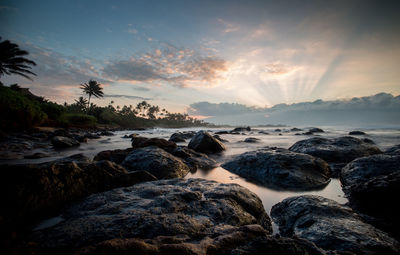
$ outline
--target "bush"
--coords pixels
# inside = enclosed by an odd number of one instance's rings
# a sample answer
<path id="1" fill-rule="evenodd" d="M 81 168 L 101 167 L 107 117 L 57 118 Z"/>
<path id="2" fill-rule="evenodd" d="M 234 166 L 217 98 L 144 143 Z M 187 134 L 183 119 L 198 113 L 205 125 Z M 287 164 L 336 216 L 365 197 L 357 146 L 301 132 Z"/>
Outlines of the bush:
<path id="1" fill-rule="evenodd" d="M 53 102 L 42 102 L 41 104 L 40 102 L 40 107 L 43 112 L 47 114 L 48 118 L 55 120 L 59 118 L 65 111 L 65 109 L 63 106 Z"/>
<path id="2" fill-rule="evenodd" d="M 7 87 L 0 86 L 0 110 L 1 122 L 0 129 L 5 130 L 17 130 L 30 128 L 41 123 L 47 119 L 47 115 L 42 111 L 38 102 L 29 99 L 17 92 Z"/>
<path id="3" fill-rule="evenodd" d="M 59 119 L 60 125 L 67 127 L 75 127 L 88 128 L 92 128 L 96 127 L 97 120 L 95 117 L 88 115 L 84 114 L 80 114 L 68 113 L 67 114 L 63 114 Z"/>

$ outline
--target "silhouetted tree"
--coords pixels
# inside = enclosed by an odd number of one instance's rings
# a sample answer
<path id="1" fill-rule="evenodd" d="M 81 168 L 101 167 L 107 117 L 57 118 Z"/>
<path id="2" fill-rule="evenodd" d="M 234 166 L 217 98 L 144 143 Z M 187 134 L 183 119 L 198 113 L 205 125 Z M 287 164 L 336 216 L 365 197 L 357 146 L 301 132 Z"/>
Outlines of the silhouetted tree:
<path id="1" fill-rule="evenodd" d="M 81 111 L 84 111 L 86 108 L 88 104 L 88 100 L 84 99 L 86 98 L 81 97 L 80 96 L 78 100 L 75 100 L 75 103 L 80 110 L 81 108 Z"/>
<path id="2" fill-rule="evenodd" d="M 81 84 L 81 87 L 80 87 L 87 95 L 88 93 L 88 111 L 91 107 L 90 106 L 90 102 L 91 96 L 95 96 L 97 98 L 103 97 L 104 95 L 103 91 L 101 90 L 103 89 L 97 81 L 93 80 L 89 80 L 89 82 L 87 83 Z"/>
<path id="3" fill-rule="evenodd" d="M 30 70 L 31 66 L 35 66 L 37 64 L 35 62 L 30 60 L 23 57 L 29 54 L 28 52 L 20 49 L 18 45 L 11 42 L 7 40 L 0 42 L 0 77 L 5 75 L 9 75 L 14 74 L 22 76 L 30 80 L 33 80 L 27 75 L 37 75 Z M 0 39 L 1 41 L 1 36 Z"/>

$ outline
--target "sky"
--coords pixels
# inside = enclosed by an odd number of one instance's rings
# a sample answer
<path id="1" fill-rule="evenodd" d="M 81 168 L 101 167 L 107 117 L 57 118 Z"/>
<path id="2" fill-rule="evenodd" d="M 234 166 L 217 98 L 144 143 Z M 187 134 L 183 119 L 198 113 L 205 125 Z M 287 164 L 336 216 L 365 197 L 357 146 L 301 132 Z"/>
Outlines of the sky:
<path id="1" fill-rule="evenodd" d="M 92 100 L 99 105 L 106 105 L 112 100 L 118 105 L 135 105 L 140 101 L 146 100 L 174 112 L 196 112 L 189 108 L 199 102 L 241 104 L 251 107 L 268 107 L 283 103 L 290 104 L 320 99 L 327 100 L 367 96 L 383 92 L 398 96 L 400 92 L 400 1 L 309 1 L 305 0 L 287 1 L 210 1 L 206 0 L 166 1 L 118 1 L 66 0 L 37 1 L 1 0 L 0 5 L 0 37 L 19 44 L 20 48 L 30 51 L 29 57 L 38 64 L 32 70 L 37 74 L 33 81 L 12 76 L 0 78 L 6 84 L 17 83 L 35 93 L 60 103 L 71 102 L 83 95 L 78 85 L 94 78 L 104 86 L 105 98 Z"/>

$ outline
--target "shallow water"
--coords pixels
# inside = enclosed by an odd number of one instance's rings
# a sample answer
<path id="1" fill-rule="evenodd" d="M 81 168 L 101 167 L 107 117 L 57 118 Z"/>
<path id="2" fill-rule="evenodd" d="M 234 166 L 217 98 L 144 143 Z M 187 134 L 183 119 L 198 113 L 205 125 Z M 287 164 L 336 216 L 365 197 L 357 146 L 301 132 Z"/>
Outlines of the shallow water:
<path id="1" fill-rule="evenodd" d="M 226 183 L 236 183 L 245 187 L 258 195 L 263 203 L 265 210 L 269 213 L 273 205 L 288 197 L 309 194 L 319 195 L 336 201 L 342 204 L 347 202 L 338 179 L 332 179 L 330 183 L 324 188 L 320 190 L 303 192 L 279 191 L 267 188 L 248 181 L 220 167 L 215 168 L 207 171 L 199 170 L 194 173 L 190 173 L 184 178 L 201 178 Z M 229 141 L 224 143 L 228 149 L 224 153 L 218 156 L 213 156 L 216 160 L 220 164 L 239 154 L 267 146 L 272 146 L 288 148 L 297 141 L 305 139 L 313 136 L 295 135 L 295 133 L 301 133 L 307 131 L 307 127 L 302 129 L 306 131 L 294 132 L 290 132 L 290 127 L 280 127 L 281 131 L 275 131 L 276 128 L 254 128 L 252 131 L 237 135 L 227 134 L 220 135 L 220 137 Z M 80 147 L 59 151 L 52 151 L 50 157 L 39 159 L 27 159 L 10 161 L 7 163 L 36 163 L 49 161 L 68 156 L 78 153 L 82 153 L 89 157 L 93 157 L 99 152 L 105 150 L 124 149 L 130 147 L 130 139 L 122 138 L 123 135 L 135 133 L 145 137 L 155 137 L 168 139 L 172 133 L 179 131 L 193 131 L 204 130 L 204 128 L 194 128 L 172 129 L 155 128 L 150 130 L 140 131 L 120 131 L 114 132 L 116 136 L 106 137 L 96 140 L 91 140 L 87 143 L 83 143 Z M 368 138 L 372 140 L 383 150 L 389 147 L 400 143 L 400 130 L 386 129 L 374 129 L 364 130 L 368 135 L 356 137 L 363 138 Z M 352 129 L 332 127 L 322 127 L 326 132 L 317 134 L 324 137 L 337 137 L 347 135 Z M 243 140 L 249 137 L 254 137 L 260 139 L 258 143 L 244 143 Z M 229 128 L 213 128 L 207 130 L 214 132 L 222 130 L 229 130 Z M 43 148 L 31 152 L 43 152 Z M 259 131 L 268 132 L 269 134 L 260 134 Z M 178 145 L 187 145 L 188 141 L 185 143 L 178 143 Z M 276 232 L 276 225 L 274 229 Z"/>

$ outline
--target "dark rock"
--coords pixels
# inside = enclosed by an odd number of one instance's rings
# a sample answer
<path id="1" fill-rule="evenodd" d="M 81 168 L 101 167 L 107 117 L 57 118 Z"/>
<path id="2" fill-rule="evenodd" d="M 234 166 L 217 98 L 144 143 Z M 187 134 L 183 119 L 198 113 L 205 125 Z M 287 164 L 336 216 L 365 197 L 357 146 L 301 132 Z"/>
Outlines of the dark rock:
<path id="1" fill-rule="evenodd" d="M 260 134 L 269 135 L 269 133 L 265 131 L 259 131 L 258 133 Z"/>
<path id="2" fill-rule="evenodd" d="M 380 149 L 376 146 L 372 144 L 363 141 L 357 138 L 353 137 L 346 136 L 332 139 L 317 137 L 299 141 L 290 147 L 289 150 L 300 153 L 304 153 L 309 154 L 322 159 L 329 163 L 347 163 L 357 158 L 371 155 L 381 153 Z M 339 175 L 339 172 L 333 172 L 331 175 L 335 177 Z"/>
<path id="3" fill-rule="evenodd" d="M 328 164 L 322 160 L 306 154 L 296 153 L 280 148 L 266 148 L 256 151 L 246 152 L 223 164 L 222 167 L 247 179 L 252 180 L 273 189 L 284 190 L 308 190 L 321 188 L 327 185 L 330 181 L 329 175 L 330 171 Z"/>
<path id="4" fill-rule="evenodd" d="M 273 131 L 278 132 L 282 132 L 282 130 L 280 129 L 276 129 Z"/>
<path id="5" fill-rule="evenodd" d="M 55 148 L 67 148 L 77 146 L 81 145 L 80 144 L 77 140 L 67 137 L 61 136 L 54 136 L 51 140 L 51 142 Z"/>
<path id="6" fill-rule="evenodd" d="M 94 160 L 98 161 L 101 160 L 108 160 L 114 162 L 118 164 L 121 164 L 126 157 L 130 152 L 134 150 L 134 148 L 128 148 L 123 150 L 119 149 L 113 150 L 108 150 L 100 152 L 94 157 Z"/>
<path id="7" fill-rule="evenodd" d="M 173 149 L 177 147 L 176 143 L 171 141 L 168 141 L 164 139 L 158 138 L 135 137 L 134 137 L 132 139 L 132 148 L 141 148 L 151 146 L 155 146 L 164 149 Z"/>
<path id="8" fill-rule="evenodd" d="M 104 136 L 114 136 L 114 133 L 113 133 L 109 131 L 103 131 L 99 133 L 99 135 Z"/>
<path id="9" fill-rule="evenodd" d="M 234 128 L 231 132 L 240 132 L 247 131 L 251 131 L 251 130 L 250 126 L 246 126 L 248 127 L 238 127 Z"/>
<path id="10" fill-rule="evenodd" d="M 141 148 L 134 150 L 128 154 L 122 163 L 122 166 L 126 167 L 129 171 L 139 171 L 137 170 L 147 171 L 152 174 L 159 179 L 167 179 L 171 178 L 184 177 L 190 171 L 189 167 L 178 158 L 160 148 L 153 146 L 148 146 L 150 147 Z"/>
<path id="11" fill-rule="evenodd" d="M 85 143 L 89 140 L 88 139 L 85 135 L 78 135 L 74 137 L 74 139 L 81 143 Z"/>
<path id="12" fill-rule="evenodd" d="M 169 141 L 176 142 L 185 142 L 186 139 L 190 139 L 194 136 L 196 132 L 192 131 L 188 132 L 179 132 L 172 134 L 170 138 L 169 137 Z"/>
<path id="13" fill-rule="evenodd" d="M 293 128 L 289 131 L 296 132 L 302 131 L 302 129 L 297 128 Z"/>
<path id="14" fill-rule="evenodd" d="M 18 226 L 22 226 L 30 221 L 52 215 L 65 206 L 65 204 L 93 193 L 124 186 L 129 186 L 142 181 L 156 180 L 156 178 L 147 173 L 137 174 L 138 173 L 130 174 L 124 168 L 109 161 L 100 161 L 93 163 L 87 163 L 79 154 L 72 157 L 41 164 L 19 165 L 12 165 L 2 166 L 2 171 L 0 171 L 0 202 L 8 206 L 1 209 L 0 218 L 2 219 L 0 226 L 4 224 L 7 227 L 14 228 Z"/>
<path id="15" fill-rule="evenodd" d="M 351 135 L 366 135 L 366 133 L 362 131 L 352 131 L 347 134 Z"/>
<path id="16" fill-rule="evenodd" d="M 393 146 L 387 149 L 386 149 L 384 153 L 387 154 L 400 155 L 400 144 Z"/>
<path id="17" fill-rule="evenodd" d="M 284 236 L 290 236 L 295 235 L 313 242 L 322 249 L 329 250 L 335 250 L 343 252 L 352 252 L 358 254 L 398 254 L 400 251 L 398 242 L 385 233 L 369 224 L 363 222 L 361 218 L 348 207 L 339 204 L 332 200 L 317 196 L 308 195 L 288 198 L 273 206 L 271 210 L 271 215 L 274 220 L 279 226 L 280 234 Z"/>
<path id="18" fill-rule="evenodd" d="M 24 156 L 24 158 L 29 159 L 37 159 L 47 157 L 51 156 L 50 155 L 45 153 L 38 152 L 36 153 Z"/>
<path id="19" fill-rule="evenodd" d="M 90 133 L 86 133 L 84 136 L 89 139 L 99 139 L 102 137 L 96 134 Z"/>
<path id="20" fill-rule="evenodd" d="M 314 135 L 314 133 L 310 131 L 308 131 L 302 134 L 303 135 Z"/>
<path id="21" fill-rule="evenodd" d="M 227 140 L 222 138 L 218 135 L 213 135 L 213 137 L 221 142 L 230 142 Z"/>
<path id="22" fill-rule="evenodd" d="M 173 155 L 181 159 L 184 163 L 188 165 L 192 171 L 199 169 L 203 169 L 207 170 L 216 167 L 217 164 L 216 161 L 208 157 L 206 154 L 200 153 L 183 146 L 179 146 L 176 148 L 167 152 L 169 152 Z"/>
<path id="23" fill-rule="evenodd" d="M 132 134 L 128 135 L 127 134 L 122 137 L 123 138 L 131 138 L 131 139 L 139 135 L 135 133 Z"/>
<path id="24" fill-rule="evenodd" d="M 250 138 L 246 138 L 243 142 L 250 143 L 257 143 L 261 140 L 260 139 L 252 137 L 248 137 Z"/>
<path id="25" fill-rule="evenodd" d="M 219 131 L 217 132 L 214 133 L 218 135 L 223 134 L 229 134 L 229 132 L 227 131 Z"/>
<path id="26" fill-rule="evenodd" d="M 236 184 L 223 184 L 202 179 L 173 179 L 169 180 L 150 182 L 92 195 L 86 198 L 64 211 L 62 215 L 63 221 L 54 226 L 33 232 L 32 240 L 39 244 L 41 248 L 50 253 L 59 251 L 67 253 L 86 246 L 83 251 L 89 249 L 114 246 L 136 249 L 134 253 L 145 250 L 155 252 L 147 242 L 151 239 L 156 244 L 160 239 L 164 243 L 173 243 L 161 250 L 179 254 L 186 253 L 194 254 L 197 240 L 212 241 L 214 237 L 221 236 L 216 242 L 220 242 L 219 247 L 235 246 L 235 239 L 239 244 L 246 243 L 253 236 L 264 236 L 272 232 L 271 222 L 263 207 L 261 200 L 252 192 Z M 185 248 L 179 245 L 179 238 L 193 245 L 187 244 Z M 241 234 L 227 236 L 223 238 L 226 234 L 232 234 L 238 230 Z M 109 246 L 102 242 L 109 240 Z M 131 238 L 146 239 L 144 240 L 135 240 Z M 258 224 L 262 226 L 254 225 L 249 224 Z"/>
<path id="27" fill-rule="evenodd" d="M 400 211 L 399 207 L 393 201 L 398 200 L 398 194 L 400 194 L 400 155 L 389 155 L 381 154 L 357 159 L 351 162 L 343 168 L 340 177 L 344 192 L 349 201 L 352 208 L 364 214 L 374 217 L 376 219 L 371 219 L 371 223 L 380 228 L 381 228 L 399 238 L 400 236 L 400 218 L 399 220 Z"/>
<path id="28" fill-rule="evenodd" d="M 207 132 L 203 131 L 200 131 L 196 133 L 196 134 L 191 140 L 188 145 L 188 148 L 192 149 L 196 151 L 208 154 L 215 153 L 217 153 L 225 150 L 225 145 L 213 137 Z"/>
<path id="29" fill-rule="evenodd" d="M 325 131 L 319 128 L 312 128 L 308 130 L 310 131 L 308 132 L 315 133 L 322 133 Z"/>

